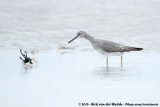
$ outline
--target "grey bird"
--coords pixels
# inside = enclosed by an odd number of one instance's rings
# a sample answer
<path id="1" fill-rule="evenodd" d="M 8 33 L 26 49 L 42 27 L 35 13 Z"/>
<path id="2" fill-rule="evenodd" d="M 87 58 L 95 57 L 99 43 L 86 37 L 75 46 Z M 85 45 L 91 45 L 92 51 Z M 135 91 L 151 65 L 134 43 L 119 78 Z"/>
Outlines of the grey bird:
<path id="1" fill-rule="evenodd" d="M 92 45 L 95 50 L 104 55 L 107 56 L 107 67 L 108 65 L 108 56 L 113 55 L 120 55 L 121 57 L 121 68 L 122 66 L 122 55 L 124 52 L 135 51 L 139 51 L 143 50 L 143 48 L 139 48 L 135 47 L 125 46 L 115 42 L 106 40 L 96 39 L 85 32 L 83 31 L 79 31 L 77 34 L 77 36 L 73 38 L 73 39 L 68 42 L 68 44 L 75 40 L 75 39 L 80 38 L 84 38 L 88 40 Z"/>

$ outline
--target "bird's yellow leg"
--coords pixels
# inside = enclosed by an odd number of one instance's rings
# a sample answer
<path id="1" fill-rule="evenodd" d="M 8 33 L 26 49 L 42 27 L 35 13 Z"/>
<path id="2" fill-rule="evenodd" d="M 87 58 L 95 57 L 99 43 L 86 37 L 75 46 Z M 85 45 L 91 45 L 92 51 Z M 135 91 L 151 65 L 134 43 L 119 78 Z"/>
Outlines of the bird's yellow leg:
<path id="1" fill-rule="evenodd" d="M 123 65 L 122 57 L 123 58 L 121 55 L 121 68 Z"/>
<path id="2" fill-rule="evenodd" d="M 107 57 L 107 68 L 108 66 L 108 55 Z"/>

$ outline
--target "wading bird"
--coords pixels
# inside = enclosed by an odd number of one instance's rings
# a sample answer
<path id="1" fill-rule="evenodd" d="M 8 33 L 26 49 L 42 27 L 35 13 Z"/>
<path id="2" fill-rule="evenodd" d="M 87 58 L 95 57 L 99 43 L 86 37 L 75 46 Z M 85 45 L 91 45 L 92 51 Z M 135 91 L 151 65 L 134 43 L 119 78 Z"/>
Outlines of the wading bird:
<path id="1" fill-rule="evenodd" d="M 77 36 L 73 38 L 73 39 L 68 42 L 68 43 L 72 43 L 71 42 L 79 37 L 80 38 L 84 38 L 88 40 L 92 45 L 95 50 L 104 55 L 107 56 L 107 67 L 108 65 L 108 56 L 113 55 L 117 55 L 121 56 L 121 68 L 122 66 L 122 55 L 124 52 L 135 51 L 139 51 L 143 50 L 143 48 L 139 48 L 135 47 L 125 46 L 118 43 L 106 40 L 96 39 L 85 32 L 83 31 L 79 31 L 77 34 Z"/>

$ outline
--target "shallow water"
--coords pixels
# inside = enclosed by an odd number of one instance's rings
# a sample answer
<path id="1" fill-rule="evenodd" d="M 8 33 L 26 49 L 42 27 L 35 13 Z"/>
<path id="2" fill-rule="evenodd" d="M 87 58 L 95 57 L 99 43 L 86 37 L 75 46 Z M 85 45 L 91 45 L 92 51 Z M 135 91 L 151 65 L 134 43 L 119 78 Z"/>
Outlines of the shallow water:
<path id="1" fill-rule="evenodd" d="M 114 102 L 129 103 L 160 103 L 160 76 L 160 62 L 159 64 L 160 55 L 160 0 L 101 0 L 97 1 L 89 0 L 71 0 L 67 1 L 59 0 L 40 0 L 36 1 L 30 0 L 16 0 L 12 1 L 6 0 L 0 0 L 0 59 L 0 107 L 54 107 L 79 107 L 78 103 L 110 103 Z M 96 38 L 107 39 L 131 46 L 143 47 L 144 51 L 138 52 L 126 53 L 123 57 L 123 67 L 121 67 L 119 56 L 115 56 L 109 57 L 109 66 L 106 65 L 106 58 L 95 52 L 89 42 L 82 39 L 78 39 L 68 46 L 67 42 L 74 37 L 79 30 L 84 30 Z M 19 48 L 33 52 L 28 55 L 35 58 L 39 61 L 38 66 L 27 67 L 23 66 L 19 58 L 20 55 Z M 72 47 L 75 49 L 59 49 L 59 43 L 67 47 Z"/>
<path id="2" fill-rule="evenodd" d="M 73 107 L 78 106 L 78 102 L 85 103 L 89 103 L 93 102 L 106 103 L 118 102 L 125 103 L 159 103 L 160 95 L 159 97 L 160 89 L 160 77 L 159 79 L 160 71 L 159 61 L 160 57 L 160 53 L 154 53 L 138 52 L 130 53 L 126 54 L 123 58 L 124 63 L 122 69 L 120 66 L 120 57 L 109 57 L 109 67 L 106 67 L 106 61 L 104 57 L 95 52 L 90 52 L 72 51 L 72 55 L 71 53 L 64 54 L 60 51 L 57 52 L 55 51 L 40 53 L 33 55 L 29 55 L 39 60 L 39 66 L 33 66 L 32 68 L 23 66 L 18 58 L 20 53 L 16 51 L 1 51 L 0 54 L 2 60 L 0 63 L 0 70 L 1 68 L 0 75 L 0 102 L 1 100 L 0 106 L 10 107 L 11 106 L 22 107 L 20 106 L 28 107 L 32 107 L 37 106 L 41 107 L 48 106 L 46 107 L 59 106 L 69 106 Z"/>

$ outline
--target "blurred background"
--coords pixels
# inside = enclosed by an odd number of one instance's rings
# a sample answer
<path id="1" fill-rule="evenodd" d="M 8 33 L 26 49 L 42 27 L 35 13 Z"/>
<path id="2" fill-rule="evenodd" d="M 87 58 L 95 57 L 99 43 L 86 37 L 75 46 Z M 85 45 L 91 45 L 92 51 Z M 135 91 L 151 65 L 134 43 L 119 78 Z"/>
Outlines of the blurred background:
<path id="1" fill-rule="evenodd" d="M 96 38 L 111 40 L 117 42 L 128 45 L 143 47 L 145 50 L 158 51 L 160 50 L 160 1 L 158 0 L 96 0 L 98 1 L 92 0 L 33 0 L 0 0 L 0 49 L 16 49 L 39 50 L 39 51 L 46 50 L 53 50 L 57 48 L 57 44 L 61 43 L 65 44 L 76 35 L 78 31 L 83 30 Z M 78 40 L 73 44 L 79 47 L 86 44 L 86 46 L 82 48 L 92 48 L 89 43 L 85 41 Z"/>

